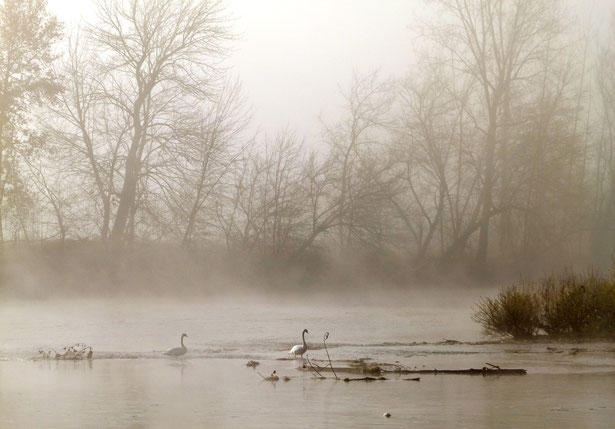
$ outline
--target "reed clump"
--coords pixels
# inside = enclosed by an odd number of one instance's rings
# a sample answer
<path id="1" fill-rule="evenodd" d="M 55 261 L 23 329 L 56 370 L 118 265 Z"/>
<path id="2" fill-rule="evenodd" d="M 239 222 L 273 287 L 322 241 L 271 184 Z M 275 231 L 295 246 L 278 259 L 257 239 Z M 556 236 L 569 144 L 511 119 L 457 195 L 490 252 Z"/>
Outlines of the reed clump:
<path id="1" fill-rule="evenodd" d="M 586 338 L 615 338 L 615 276 L 605 276 L 592 271 L 581 273 L 565 272 L 561 274 L 548 276 L 536 281 L 526 281 L 506 287 L 494 298 L 481 298 L 476 305 L 472 317 L 474 321 L 480 324 L 487 335 L 494 336 L 506 336 L 518 339 L 526 339 L 544 335 L 557 339 Z"/>

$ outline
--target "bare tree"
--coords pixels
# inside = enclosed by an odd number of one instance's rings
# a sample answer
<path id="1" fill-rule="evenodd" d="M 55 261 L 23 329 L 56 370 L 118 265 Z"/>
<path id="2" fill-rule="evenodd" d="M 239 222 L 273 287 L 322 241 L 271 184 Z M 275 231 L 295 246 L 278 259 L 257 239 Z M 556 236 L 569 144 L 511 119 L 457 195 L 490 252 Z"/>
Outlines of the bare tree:
<path id="1" fill-rule="evenodd" d="M 342 218 L 338 227 L 338 238 L 342 250 L 349 247 L 352 236 L 357 234 L 362 226 L 358 220 L 360 206 L 354 198 L 362 191 L 359 185 L 361 177 L 359 173 L 360 166 L 368 159 L 364 156 L 369 152 L 369 147 L 376 145 L 381 142 L 387 126 L 390 120 L 387 116 L 393 101 L 390 83 L 380 81 L 377 71 L 363 76 L 354 73 L 350 92 L 342 94 L 345 102 L 343 118 L 332 126 L 323 121 L 325 139 L 329 146 L 333 161 L 331 165 L 335 175 L 337 204 Z"/>
<path id="2" fill-rule="evenodd" d="M 30 181 L 51 207 L 52 211 L 57 223 L 57 234 L 53 237 L 39 237 L 42 238 L 52 238 L 56 237 L 63 243 L 68 233 L 69 224 L 67 225 L 65 214 L 66 208 L 70 203 L 69 198 L 65 195 L 67 190 L 70 189 L 66 175 L 55 172 L 50 170 L 49 166 L 45 166 L 45 161 L 49 162 L 50 158 L 41 154 L 22 157 L 29 173 L 29 177 Z"/>
<path id="3" fill-rule="evenodd" d="M 160 183 L 160 188 L 163 192 L 162 198 L 170 204 L 172 215 L 180 222 L 181 240 L 184 246 L 189 245 L 195 237 L 195 233 L 200 229 L 203 233 L 215 223 L 216 207 L 220 205 L 227 185 L 227 179 L 237 163 L 245 154 L 249 140 L 245 133 L 251 117 L 246 107 L 246 100 L 238 81 L 227 81 L 216 96 L 193 114 L 188 113 L 188 108 L 180 112 L 171 137 L 175 142 L 167 147 L 164 157 L 166 161 L 155 169 L 150 169 L 151 177 Z"/>
<path id="4" fill-rule="evenodd" d="M 224 42 L 230 38 L 221 2 L 216 0 L 110 0 L 100 3 L 98 11 L 99 24 L 88 29 L 94 44 L 104 50 L 100 55 L 104 60 L 107 72 L 105 88 L 105 94 L 124 114 L 130 125 L 126 147 L 126 156 L 118 205 L 111 233 L 112 238 L 118 240 L 124 238 L 128 222 L 137 199 L 137 190 L 146 146 L 158 128 L 165 126 L 154 119 L 153 114 L 179 97 L 207 97 L 220 70 L 219 61 L 226 51 Z"/>
<path id="5" fill-rule="evenodd" d="M 461 175 L 469 175 L 472 171 L 464 169 L 465 158 L 464 151 L 470 151 L 470 147 L 461 148 L 458 142 L 463 140 L 459 133 L 460 123 L 463 119 L 464 111 L 463 106 L 459 106 L 458 99 L 466 103 L 469 86 L 465 88 L 464 94 L 458 95 L 439 66 L 427 67 L 424 78 L 407 78 L 402 84 L 400 92 L 400 117 L 397 132 L 398 136 L 394 151 L 394 156 L 399 166 L 399 175 L 403 184 L 399 196 L 390 195 L 391 202 L 416 243 L 417 252 L 416 257 L 419 262 L 424 259 L 433 239 L 442 228 L 447 207 L 450 211 L 454 242 L 458 227 L 457 224 L 460 213 L 461 184 L 464 179 Z"/>
<path id="6" fill-rule="evenodd" d="M 481 266 L 486 261 L 490 223 L 490 219 L 500 211 L 494 206 L 493 193 L 498 177 L 498 147 L 506 144 L 505 138 L 508 116 L 516 89 L 534 73 L 533 65 L 543 57 L 545 51 L 553 48 L 552 42 L 561 32 L 556 0 L 473 0 L 469 1 L 455 0 L 440 0 L 439 4 L 444 16 L 440 24 L 434 24 L 423 34 L 447 51 L 458 69 L 472 76 L 479 84 L 485 118 L 475 124 L 484 135 L 484 152 L 482 161 L 482 183 L 480 199 L 481 207 L 477 261 Z"/>
<path id="7" fill-rule="evenodd" d="M 100 208 L 95 211 L 100 213 L 100 221 L 96 220 L 99 226 L 99 234 L 102 240 L 106 240 L 109 236 L 113 210 L 113 199 L 116 192 L 116 178 L 122 152 L 122 144 L 128 134 L 129 125 L 120 112 L 115 111 L 104 95 L 104 83 L 99 77 L 100 71 L 97 67 L 97 58 L 87 47 L 80 34 L 73 39 L 69 40 L 66 58 L 62 67 L 62 73 L 65 77 L 65 89 L 60 96 L 60 103 L 53 109 L 53 116 L 45 121 L 49 137 L 62 142 L 65 148 L 65 156 L 72 160 L 67 167 L 91 183 L 95 197 L 94 206 Z"/>
<path id="8" fill-rule="evenodd" d="M 227 239 L 237 244 L 240 248 L 256 250 L 274 255 L 292 252 L 300 245 L 309 221 L 309 212 L 305 192 L 302 147 L 290 132 L 286 131 L 277 135 L 272 143 L 267 143 L 261 151 L 255 150 L 242 161 L 240 170 L 235 174 L 236 181 L 230 195 L 229 214 L 219 217 L 225 220 L 223 228 L 227 235 Z"/>

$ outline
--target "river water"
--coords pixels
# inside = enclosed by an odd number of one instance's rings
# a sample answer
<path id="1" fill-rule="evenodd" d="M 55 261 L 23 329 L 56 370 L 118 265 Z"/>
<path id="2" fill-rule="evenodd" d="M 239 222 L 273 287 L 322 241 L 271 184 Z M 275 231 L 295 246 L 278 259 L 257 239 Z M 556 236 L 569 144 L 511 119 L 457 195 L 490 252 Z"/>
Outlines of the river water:
<path id="1" fill-rule="evenodd" d="M 512 427 L 543 428 L 612 427 L 615 416 L 615 343 L 538 344 L 483 343 L 480 329 L 471 319 L 471 302 L 477 297 L 435 304 L 434 300 L 405 297 L 387 301 L 351 302 L 329 296 L 308 302 L 290 299 L 264 299 L 247 297 L 188 301 L 140 299 L 6 301 L 0 304 L 0 427 L 78 427 L 239 427 L 270 428 L 309 427 Z M 327 344 L 333 361 L 367 358 L 376 363 L 393 363 L 415 369 L 462 369 L 483 367 L 487 362 L 507 368 L 526 368 L 527 376 L 422 375 L 420 382 L 403 380 L 409 376 L 387 375 L 387 381 L 345 383 L 331 379 L 315 380 L 309 372 L 298 370 L 302 360 L 286 360 L 288 349 L 301 342 L 301 329 L 308 328 L 309 357 L 313 360 L 327 359 L 321 342 L 324 332 L 331 332 Z M 94 355 L 91 361 L 53 361 L 37 359 L 39 348 L 60 348 L 80 341 L 93 346 Z M 165 349 L 178 346 L 180 333 L 186 332 L 187 356 L 171 359 L 161 354 Z M 291 381 L 266 382 L 259 374 L 268 375 L 274 370 Z M 251 359 L 261 362 L 255 371 L 244 364 Z"/>

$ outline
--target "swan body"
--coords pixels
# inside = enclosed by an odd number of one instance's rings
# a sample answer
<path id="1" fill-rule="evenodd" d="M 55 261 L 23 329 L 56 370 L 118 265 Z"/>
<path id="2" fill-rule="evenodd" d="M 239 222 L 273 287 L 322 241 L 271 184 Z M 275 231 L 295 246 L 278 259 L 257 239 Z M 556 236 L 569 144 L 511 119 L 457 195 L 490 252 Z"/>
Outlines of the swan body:
<path id="1" fill-rule="evenodd" d="M 165 354 L 165 355 L 178 357 L 181 356 L 185 355 L 187 353 L 187 349 L 184 344 L 183 341 L 184 337 L 188 337 L 187 334 L 183 333 L 182 334 L 180 339 L 181 347 L 172 348 L 163 353 Z"/>
<path id="2" fill-rule="evenodd" d="M 302 336 L 303 344 L 293 346 L 289 352 L 289 354 L 291 354 L 296 357 L 296 356 L 300 356 L 302 357 L 305 352 L 306 352 L 308 348 L 305 339 L 305 334 L 307 333 L 309 334 L 308 330 L 304 329 L 302 333 Z"/>

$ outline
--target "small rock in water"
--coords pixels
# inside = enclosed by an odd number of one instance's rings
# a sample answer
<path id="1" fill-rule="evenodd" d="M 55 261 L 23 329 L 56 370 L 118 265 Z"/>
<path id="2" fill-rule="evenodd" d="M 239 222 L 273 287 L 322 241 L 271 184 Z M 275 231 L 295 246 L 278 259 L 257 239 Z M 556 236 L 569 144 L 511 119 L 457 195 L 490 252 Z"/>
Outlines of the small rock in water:
<path id="1" fill-rule="evenodd" d="M 390 416 L 392 415 L 388 412 L 385 412 L 383 415 L 383 417 L 388 418 L 392 417 Z"/>
<path id="2" fill-rule="evenodd" d="M 264 377 L 265 381 L 270 381 L 272 382 L 279 381 L 279 376 L 277 376 L 276 371 L 275 369 L 271 374 L 271 376 L 265 378 Z"/>

